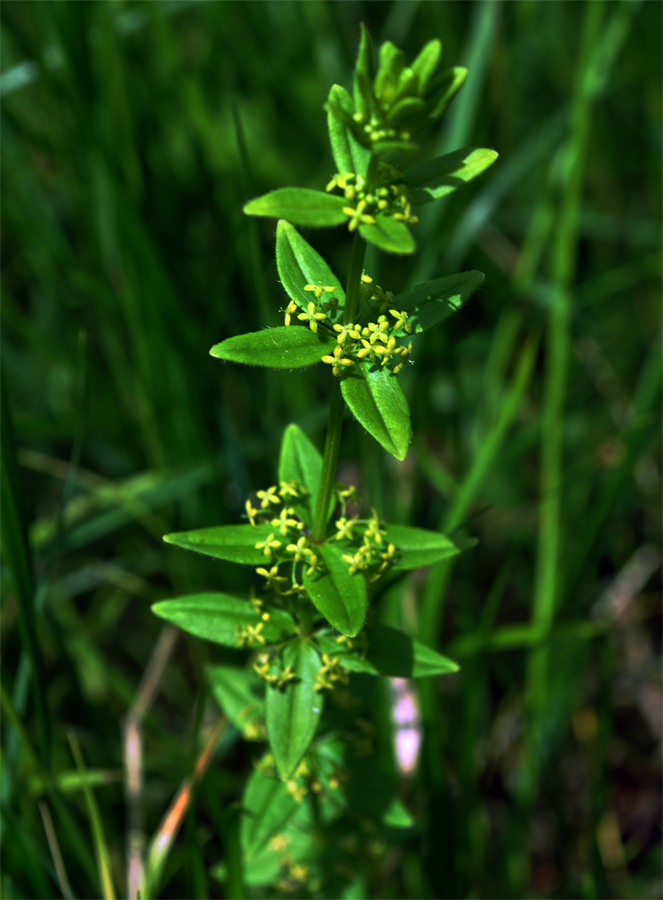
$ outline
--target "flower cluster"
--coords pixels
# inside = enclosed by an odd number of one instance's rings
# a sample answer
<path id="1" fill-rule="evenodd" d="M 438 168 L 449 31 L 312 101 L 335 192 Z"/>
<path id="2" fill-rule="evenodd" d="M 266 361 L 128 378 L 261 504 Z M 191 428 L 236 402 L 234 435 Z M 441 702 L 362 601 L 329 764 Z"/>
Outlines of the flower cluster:
<path id="1" fill-rule="evenodd" d="M 407 346 L 397 343 L 397 339 L 404 331 L 407 336 L 413 332 L 406 312 L 392 307 L 393 293 L 384 291 L 379 285 L 373 285 L 371 277 L 363 274 L 361 294 L 367 304 L 378 312 L 377 321 L 371 321 L 364 324 L 346 323 L 333 325 L 330 330 L 335 332 L 337 343 L 332 353 L 322 357 L 321 361 L 332 366 L 332 373 L 338 378 L 344 369 L 353 366 L 357 360 L 368 358 L 372 363 L 393 366 L 392 371 L 397 375 L 409 360 L 412 349 L 412 341 Z M 298 320 L 307 321 L 312 331 L 317 332 L 319 322 L 324 322 L 327 329 L 325 303 L 318 306 L 312 301 L 308 305 L 308 309 L 297 316 Z M 294 299 L 285 310 L 285 326 L 290 325 L 293 315 L 299 307 Z M 305 290 L 315 291 L 319 301 L 323 291 L 333 291 L 333 287 L 318 285 L 306 285 Z M 394 318 L 392 322 L 385 312 Z"/>
<path id="2" fill-rule="evenodd" d="M 304 486 L 295 481 L 282 481 L 279 486 L 271 486 L 256 493 L 261 506 L 255 508 L 249 499 L 245 506 L 248 519 L 255 526 L 268 524 L 275 529 L 254 545 L 265 556 L 265 565 L 256 567 L 256 572 L 265 579 L 266 587 L 278 601 L 290 596 L 304 593 L 303 576 L 309 577 L 324 565 L 317 546 L 311 542 L 305 524 L 288 502 L 308 503 L 309 497 Z M 347 517 L 347 507 L 350 502 L 357 502 L 360 495 L 355 486 L 344 486 L 337 482 L 334 488 L 335 495 L 341 505 L 341 514 L 333 521 L 336 532 L 327 540 L 345 542 L 348 551 L 342 555 L 351 574 L 363 573 L 370 585 L 378 580 L 395 560 L 397 552 L 395 546 L 385 542 L 386 531 L 381 526 L 377 513 L 373 510 L 370 518 Z M 254 626 L 240 626 L 240 646 L 253 646 L 266 643 L 262 634 L 263 622 L 269 621 L 269 613 L 262 610 L 262 600 L 252 601 L 262 620 Z"/>
<path id="3" fill-rule="evenodd" d="M 325 188 L 328 192 L 338 188 L 342 191 L 349 205 L 342 210 L 349 218 L 348 229 L 353 232 L 360 224 L 372 225 L 376 223 L 375 216 L 379 214 L 391 216 L 396 220 L 409 225 L 418 224 L 419 219 L 412 214 L 412 199 L 402 175 L 396 167 L 390 164 L 381 162 L 378 172 L 378 185 L 373 194 L 369 191 L 365 176 L 349 173 L 335 174 Z"/>

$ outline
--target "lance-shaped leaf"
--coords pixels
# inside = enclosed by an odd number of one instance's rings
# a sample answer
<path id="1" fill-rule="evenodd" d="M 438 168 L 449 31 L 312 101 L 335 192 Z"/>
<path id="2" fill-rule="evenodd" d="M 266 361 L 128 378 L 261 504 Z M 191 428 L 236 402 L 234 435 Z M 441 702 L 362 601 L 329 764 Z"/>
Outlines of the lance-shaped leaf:
<path id="1" fill-rule="evenodd" d="M 279 464 L 279 480 L 288 482 L 293 480 L 304 486 L 308 495 L 300 500 L 295 498 L 288 498 L 287 502 L 307 525 L 312 525 L 313 509 L 317 495 L 322 469 L 322 456 L 300 427 L 292 423 L 285 430 L 281 445 Z"/>
<path id="2" fill-rule="evenodd" d="M 321 665 L 320 656 L 310 640 L 302 639 L 291 643 L 283 650 L 282 663 L 284 668 L 290 667 L 297 677 L 282 687 L 268 685 L 266 696 L 266 719 L 268 740 L 279 775 L 285 780 L 289 779 L 299 764 L 315 734 L 318 721 L 322 712 L 323 700 L 321 693 L 314 688 Z"/>
<path id="3" fill-rule="evenodd" d="M 215 357 L 237 363 L 283 369 L 302 368 L 318 363 L 323 356 L 328 354 L 335 343 L 334 339 L 327 330 L 318 326 L 316 333 L 309 328 L 291 325 L 265 329 L 261 331 L 234 336 L 212 347 L 209 354 Z"/>
<path id="4" fill-rule="evenodd" d="M 418 333 L 443 322 L 460 309 L 484 281 L 485 277 L 481 272 L 474 270 L 444 277 L 424 283 L 398 295 L 393 299 L 392 304 L 397 310 L 405 310 L 408 314 L 408 324 L 414 333 Z M 405 336 L 406 332 L 402 329 L 394 332 L 395 335 Z"/>
<path id="5" fill-rule="evenodd" d="M 374 73 L 372 44 L 370 34 L 362 22 L 361 27 L 360 43 L 354 75 L 353 90 L 356 109 L 364 118 L 368 118 L 373 110 L 375 103 L 373 88 Z"/>
<path id="6" fill-rule="evenodd" d="M 264 542 L 270 534 L 275 534 L 275 540 L 280 539 L 276 527 L 265 524 L 254 526 L 246 524 L 238 525 L 216 526 L 187 532 L 175 533 L 163 536 L 166 542 L 220 559 L 242 564 L 255 565 L 265 564 L 268 560 L 265 556 L 263 548 L 256 548 L 257 543 Z"/>
<path id="7" fill-rule="evenodd" d="M 238 639 L 240 629 L 247 626 L 255 627 L 262 625 L 259 631 L 266 641 L 273 642 L 286 638 L 295 632 L 296 626 L 289 614 L 282 610 L 271 611 L 269 620 L 263 622 L 258 613 L 249 602 L 220 593 L 203 593 L 157 602 L 152 606 L 152 610 L 156 615 L 201 638 L 232 647 L 240 646 Z"/>
<path id="8" fill-rule="evenodd" d="M 211 684 L 213 694 L 223 713 L 242 733 L 244 738 L 249 740 L 263 738 L 265 734 L 264 718 L 265 706 L 265 684 L 253 670 L 240 669 L 233 666 L 207 666 L 206 672 Z"/>
<path id="9" fill-rule="evenodd" d="M 309 302 L 315 301 L 315 293 L 305 290 L 306 285 L 320 285 L 334 288 L 334 292 L 323 292 L 322 299 L 327 300 L 335 298 L 339 301 L 335 314 L 331 309 L 328 314 L 332 322 L 344 308 L 345 294 L 340 282 L 322 257 L 310 246 L 293 226 L 284 220 L 279 220 L 277 227 L 276 250 L 277 268 L 282 285 L 290 298 L 295 300 L 302 308 L 307 308 Z"/>
<path id="10" fill-rule="evenodd" d="M 329 227 L 347 223 L 348 219 L 343 210 L 348 202 L 342 197 L 328 193 L 304 188 L 281 188 L 248 202 L 242 210 L 249 215 L 282 218 L 294 224 L 313 227 Z"/>
<path id="11" fill-rule="evenodd" d="M 399 558 L 394 568 L 398 570 L 413 569 L 430 565 L 459 554 L 462 548 L 445 535 L 440 533 L 422 529 L 398 525 L 387 525 L 385 540 L 395 546 Z"/>
<path id="12" fill-rule="evenodd" d="M 400 630 L 382 624 L 378 624 L 366 632 L 366 648 L 349 650 L 339 645 L 331 636 L 320 636 L 316 638 L 321 651 L 339 657 L 340 664 L 347 670 L 382 676 L 416 678 L 457 672 L 459 668 L 455 662 L 412 638 Z"/>
<path id="13" fill-rule="evenodd" d="M 356 635 L 364 625 L 367 607 L 367 592 L 365 578 L 360 574 L 350 574 L 348 563 L 343 558 L 343 549 L 330 544 L 324 544 L 315 551 L 321 556 L 325 564 L 324 568 L 315 570 L 310 576 L 304 575 L 304 582 L 307 593 L 314 605 L 333 627 L 342 633 L 351 636 Z"/>
<path id="14" fill-rule="evenodd" d="M 428 120 L 434 120 L 441 116 L 465 82 L 468 72 L 465 67 L 452 67 L 435 76 L 430 83 L 427 93 Z"/>
<path id="15" fill-rule="evenodd" d="M 355 364 L 341 382 L 341 390 L 346 403 L 359 423 L 390 453 L 400 460 L 404 459 L 409 446 L 411 431 L 408 403 L 397 378 L 384 366 L 373 365 L 369 362 L 363 361 Z"/>
<path id="16" fill-rule="evenodd" d="M 333 85 L 330 91 L 327 103 L 328 127 L 332 154 L 339 174 L 354 173 L 358 175 L 366 176 L 370 159 L 370 150 L 359 143 L 353 133 L 353 127 L 348 127 L 347 120 L 343 121 L 339 118 L 339 110 L 345 112 L 349 120 L 356 124 L 352 118 L 355 111 L 355 105 L 348 91 L 338 85 Z"/>
<path id="17" fill-rule="evenodd" d="M 422 49 L 411 65 L 411 69 L 417 76 L 417 84 L 419 96 L 424 96 L 430 80 L 434 74 L 439 64 L 442 54 L 442 45 L 439 40 L 435 39 L 428 42 Z"/>
<path id="18" fill-rule="evenodd" d="M 416 248 L 415 241 L 406 225 L 402 222 L 398 221 L 392 216 L 379 214 L 375 217 L 375 224 L 360 224 L 359 229 L 360 233 L 364 239 L 389 252 L 403 254 L 413 253 Z M 390 147 L 386 149 L 399 149 L 399 147 Z"/>
<path id="19" fill-rule="evenodd" d="M 447 195 L 475 178 L 487 169 L 499 157 L 495 150 L 479 148 L 466 148 L 442 156 L 408 170 L 405 175 L 407 185 L 412 192 L 413 205 L 429 202 Z"/>
<path id="20" fill-rule="evenodd" d="M 266 847 L 271 838 L 282 831 L 290 819 L 302 808 L 287 791 L 287 784 L 274 777 L 269 777 L 256 769 L 249 777 L 246 789 L 242 801 L 244 815 L 241 822 L 241 843 L 246 859 L 250 860 Z"/>

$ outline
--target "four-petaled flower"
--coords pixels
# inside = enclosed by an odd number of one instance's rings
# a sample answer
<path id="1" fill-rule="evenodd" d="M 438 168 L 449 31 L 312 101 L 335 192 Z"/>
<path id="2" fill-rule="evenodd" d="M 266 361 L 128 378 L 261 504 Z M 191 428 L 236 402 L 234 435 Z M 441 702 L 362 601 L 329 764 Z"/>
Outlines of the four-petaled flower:
<path id="1" fill-rule="evenodd" d="M 332 356 L 327 355 L 321 358 L 322 362 L 333 366 L 332 372 L 335 376 L 339 377 L 343 367 L 348 367 L 354 365 L 354 361 L 347 358 L 343 358 L 343 349 L 341 344 L 337 344 L 333 352 Z"/>
<path id="2" fill-rule="evenodd" d="M 363 213 L 367 205 L 365 200 L 360 200 L 356 208 L 346 207 L 343 208 L 343 212 L 350 217 L 349 226 L 348 224 L 349 231 L 353 231 L 361 224 L 375 224 L 375 219 L 373 216 Z"/>
<path id="3" fill-rule="evenodd" d="M 292 518 L 295 514 L 293 509 L 284 507 L 281 511 L 279 517 L 271 520 L 270 524 L 278 529 L 283 537 L 286 535 L 289 528 L 294 528 L 303 529 L 303 524 L 298 518 Z"/>
<path id="4" fill-rule="evenodd" d="M 308 320 L 311 330 L 315 333 L 317 332 L 318 322 L 327 318 L 326 314 L 321 312 L 317 312 L 315 304 L 313 302 L 309 302 L 308 307 L 306 312 L 303 312 L 298 315 L 298 320 Z"/>
<path id="5" fill-rule="evenodd" d="M 315 284 L 308 284 L 304 286 L 304 291 L 308 292 L 313 291 L 317 300 L 321 297 L 322 292 L 332 293 L 336 290 L 336 286 L 326 286 Z"/>
<path id="6" fill-rule="evenodd" d="M 287 582 L 287 578 L 278 575 L 278 566 L 274 565 L 268 570 L 264 568 L 260 567 L 256 569 L 256 573 L 267 579 L 268 585 L 278 587 L 279 584 Z"/>
<path id="7" fill-rule="evenodd" d="M 335 525 L 337 529 L 336 539 L 339 540 L 345 539 L 352 540 L 353 534 L 352 529 L 357 518 L 356 516 L 348 520 L 344 517 L 339 518 L 336 522 Z"/>
<path id="8" fill-rule="evenodd" d="M 292 543 L 286 546 L 286 552 L 294 554 L 294 562 L 298 562 L 304 557 L 308 558 L 312 555 L 312 551 L 307 547 L 307 540 L 305 536 L 299 538 L 296 544 Z"/>
<path id="9" fill-rule="evenodd" d="M 348 336 L 356 340 L 360 339 L 361 333 L 353 323 L 343 324 L 344 325 L 334 324 L 333 329 L 338 332 L 337 339 L 337 344 L 343 344 L 346 340 Z"/>
<path id="10" fill-rule="evenodd" d="M 257 491 L 257 496 L 261 501 L 261 509 L 267 509 L 270 503 L 279 504 L 281 501 L 277 494 L 277 486 L 271 486 L 264 491 Z"/>
<path id="11" fill-rule="evenodd" d="M 395 329 L 399 329 L 404 328 L 407 334 L 412 333 L 412 329 L 408 322 L 408 315 L 406 311 L 397 311 L 391 308 L 389 311 L 391 315 L 395 317 L 397 320 L 394 326 Z"/>
<path id="12" fill-rule="evenodd" d="M 274 533 L 270 533 L 264 541 L 259 542 L 255 544 L 255 549 L 263 550 L 265 557 L 269 558 L 272 554 L 272 550 L 281 546 L 281 542 L 274 539 Z"/>

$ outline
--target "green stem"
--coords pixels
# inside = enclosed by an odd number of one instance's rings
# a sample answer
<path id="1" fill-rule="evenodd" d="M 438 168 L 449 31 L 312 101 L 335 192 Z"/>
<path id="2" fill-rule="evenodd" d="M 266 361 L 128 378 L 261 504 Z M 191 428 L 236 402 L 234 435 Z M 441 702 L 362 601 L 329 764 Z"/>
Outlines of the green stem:
<path id="1" fill-rule="evenodd" d="M 323 463 L 311 538 L 314 543 L 320 543 L 324 540 L 327 521 L 327 513 L 331 497 L 339 450 L 342 430 L 343 402 L 339 379 L 334 378 L 325 446 L 323 458 Z"/>
<path id="2" fill-rule="evenodd" d="M 324 540 L 327 521 L 327 515 L 334 482 L 342 431 L 343 403 L 339 380 L 335 378 L 332 392 L 320 483 L 317 497 L 311 538 L 314 543 L 320 543 Z M 347 283 L 343 321 L 347 324 L 354 322 L 358 311 L 360 285 L 367 242 L 355 231 Z M 377 180 L 379 158 L 373 155 L 370 160 L 367 175 L 367 187 L 370 192 L 374 192 Z"/>

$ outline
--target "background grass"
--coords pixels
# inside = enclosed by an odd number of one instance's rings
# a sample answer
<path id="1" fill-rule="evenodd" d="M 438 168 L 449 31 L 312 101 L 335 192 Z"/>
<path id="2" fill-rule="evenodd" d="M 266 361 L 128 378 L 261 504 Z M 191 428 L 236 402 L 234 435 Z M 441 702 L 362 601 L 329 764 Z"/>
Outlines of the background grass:
<path id="1" fill-rule="evenodd" d="M 486 272 L 486 284 L 460 316 L 421 339 L 403 381 L 411 405 L 415 441 L 404 464 L 395 464 L 354 423 L 346 423 L 340 466 L 385 518 L 432 528 L 470 523 L 481 543 L 454 564 L 419 573 L 381 605 L 381 616 L 460 659 L 460 675 L 419 684 L 426 739 L 419 774 L 404 790 L 418 829 L 376 867 L 367 897 L 660 897 L 661 889 L 660 381 L 661 5 L 656 3 L 452 2 L 65 2 L 2 4 L 3 440 L 3 616 L 2 896 L 59 897 L 62 880 L 48 841 L 49 816 L 76 896 L 100 896 L 98 828 L 94 840 L 85 809 L 98 805 L 109 878 L 122 894 L 127 825 L 121 778 L 122 726 L 161 630 L 149 603 L 193 589 L 245 590 L 251 574 L 180 553 L 159 540 L 168 531 L 238 521 L 248 491 L 274 482 L 274 458 L 286 423 L 296 420 L 321 446 L 328 399 L 328 372 L 276 373 L 218 364 L 207 349 L 228 336 L 279 322 L 284 299 L 273 260 L 274 223 L 245 219 L 240 208 L 248 197 L 282 185 L 323 186 L 333 169 L 322 106 L 331 82 L 348 85 L 361 21 L 412 56 L 430 37 L 442 37 L 447 64 L 468 64 L 471 77 L 420 158 L 470 144 L 498 149 L 499 163 L 469 188 L 425 211 L 417 236 L 422 252 L 409 261 L 368 252 L 366 269 L 391 290 L 467 267 Z M 152 835 L 213 719 L 202 667 L 242 656 L 182 635 L 145 723 L 145 826 Z M 251 763 L 246 746 L 230 733 L 223 741 L 163 872 L 162 896 L 224 896 L 208 869 L 233 851 L 234 832 L 223 812 L 240 794 Z M 307 234 L 340 275 L 347 270 L 350 242 L 339 230 Z M 69 773 L 88 766 L 88 794 Z M 81 746 L 74 762 L 66 730 L 74 728 Z"/>

